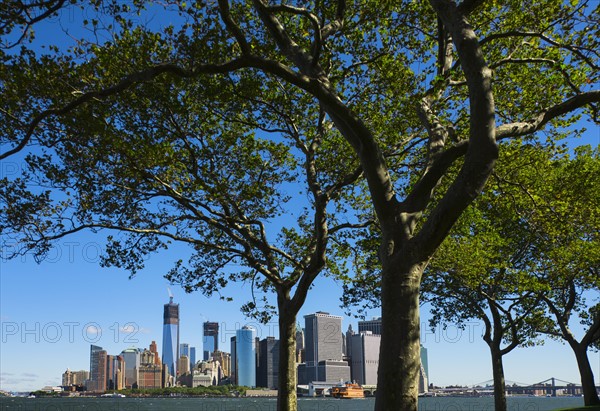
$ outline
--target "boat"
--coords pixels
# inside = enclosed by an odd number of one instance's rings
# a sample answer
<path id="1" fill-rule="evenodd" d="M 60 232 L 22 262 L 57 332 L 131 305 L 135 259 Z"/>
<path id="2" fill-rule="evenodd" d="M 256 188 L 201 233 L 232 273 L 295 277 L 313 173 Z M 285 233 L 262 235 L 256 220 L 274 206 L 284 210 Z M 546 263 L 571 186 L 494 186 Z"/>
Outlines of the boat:
<path id="1" fill-rule="evenodd" d="M 126 395 L 114 392 L 112 393 L 106 393 L 101 395 L 101 397 L 118 398 L 126 398 Z"/>
<path id="2" fill-rule="evenodd" d="M 358 384 L 350 383 L 346 383 L 341 385 L 335 386 L 331 388 L 331 396 L 335 398 L 353 399 L 354 398 L 365 398 L 364 389 Z"/>

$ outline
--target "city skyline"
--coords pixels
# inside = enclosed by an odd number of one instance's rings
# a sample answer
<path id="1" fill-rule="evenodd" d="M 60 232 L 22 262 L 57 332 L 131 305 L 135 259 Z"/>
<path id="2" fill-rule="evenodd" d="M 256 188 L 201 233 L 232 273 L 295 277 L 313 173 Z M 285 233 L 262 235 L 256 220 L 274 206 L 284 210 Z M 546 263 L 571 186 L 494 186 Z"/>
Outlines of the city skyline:
<path id="1" fill-rule="evenodd" d="M 89 369 L 89 344 L 96 344 L 115 354 L 129 347 L 146 347 L 154 340 L 161 344 L 160 337 L 163 325 L 163 309 L 168 283 L 162 277 L 149 275 L 149 270 L 129 280 L 120 269 L 97 269 L 91 261 L 69 260 L 64 253 L 65 262 L 35 264 L 30 257 L 19 261 L 3 262 L 0 280 L 0 313 L 2 324 L 2 342 L 0 352 L 0 389 L 7 391 L 29 391 L 48 385 L 60 385 L 62 373 L 68 368 L 72 370 Z M 439 328 L 433 333 L 427 328 L 428 313 L 425 306 L 422 317 L 422 342 L 428 347 L 431 382 L 437 385 L 471 385 L 491 379 L 491 368 L 487 347 L 481 340 L 482 324 L 476 321 L 468 322 L 466 330 L 460 330 L 450 324 L 446 330 Z M 250 293 L 247 286 L 228 291 L 237 298 L 231 303 L 215 298 L 209 299 L 199 294 L 187 294 L 175 286 L 176 302 L 182 304 L 180 341 L 202 349 L 202 323 L 210 320 L 220 324 L 219 345 L 226 347 L 237 329 L 248 324 L 256 328 L 258 336 L 262 339 L 268 336 L 278 337 L 276 317 L 267 326 L 245 318 L 239 311 L 239 306 Z M 553 376 L 573 382 L 579 382 L 575 361 L 568 347 L 549 340 L 545 346 L 518 350 L 505 357 L 506 380 L 531 383 Z M 350 323 L 356 329 L 357 320 L 346 316 L 339 307 L 340 287 L 331 279 L 319 278 L 298 318 L 299 323 L 305 314 L 328 310 L 343 317 L 344 330 Z M 129 298 L 121 301 L 117 310 L 101 310 L 96 308 L 115 287 L 126 293 Z M 85 284 L 80 284 L 81 277 L 90 276 L 106 280 L 95 284 L 93 294 Z M 596 353 L 589 353 L 597 382 L 600 372 L 600 356 Z M 153 271 L 160 271 L 170 262 L 164 259 L 151 259 Z M 15 290 L 31 290 L 31 283 L 38 286 L 30 292 L 27 299 L 21 298 Z M 58 302 L 64 301 L 77 310 L 69 310 L 61 303 L 47 304 L 49 294 Z M 22 276 L 9 274 L 28 269 L 28 275 Z M 379 311 L 372 310 L 368 318 L 379 316 Z M 85 274 L 92 268 L 103 274 Z M 53 275 L 61 278 L 61 282 L 55 281 Z M 48 351 L 54 354 L 47 358 Z M 48 359 L 42 363 L 39 358 Z"/>

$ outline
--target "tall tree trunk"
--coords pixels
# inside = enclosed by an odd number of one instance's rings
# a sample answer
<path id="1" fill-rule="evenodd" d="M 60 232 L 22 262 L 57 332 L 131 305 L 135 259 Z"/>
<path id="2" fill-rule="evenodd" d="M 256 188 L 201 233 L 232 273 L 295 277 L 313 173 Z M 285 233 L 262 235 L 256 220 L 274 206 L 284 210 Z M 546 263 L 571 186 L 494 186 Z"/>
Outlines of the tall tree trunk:
<path id="1" fill-rule="evenodd" d="M 582 387 L 584 398 L 584 403 L 586 406 L 595 405 L 600 405 L 600 401 L 595 384 L 593 372 L 589 362 L 589 359 L 587 355 L 587 347 L 580 344 L 570 344 L 575 354 L 580 374 Z"/>
<path id="2" fill-rule="evenodd" d="M 375 411 L 381 411 L 400 410 L 405 411 L 417 411 L 420 362 L 420 334 L 419 291 L 423 265 L 408 264 L 404 267 L 384 267 L 382 275 L 382 332 L 379 361 Z"/>
<path id="3" fill-rule="evenodd" d="M 490 351 L 492 359 L 492 366 L 494 385 L 494 395 L 495 411 L 507 411 L 507 407 L 506 390 L 502 354 L 500 348 L 490 345 Z"/>
<path id="4" fill-rule="evenodd" d="M 290 308 L 288 302 L 279 302 L 279 335 L 280 339 L 279 354 L 277 408 L 278 411 L 297 411 L 297 394 L 296 390 L 297 382 L 296 355 L 296 342 L 295 338 L 296 328 L 296 318 L 297 312 Z"/>

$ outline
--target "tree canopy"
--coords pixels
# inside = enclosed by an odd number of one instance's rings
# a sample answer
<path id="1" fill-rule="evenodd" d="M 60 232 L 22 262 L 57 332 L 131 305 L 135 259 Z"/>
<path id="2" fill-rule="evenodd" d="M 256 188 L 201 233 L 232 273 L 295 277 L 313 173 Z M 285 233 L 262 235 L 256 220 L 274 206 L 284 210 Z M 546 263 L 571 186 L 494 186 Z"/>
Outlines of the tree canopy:
<path id="1" fill-rule="evenodd" d="M 377 409 L 417 409 L 419 287 L 424 269 L 459 217 L 484 187 L 498 157 L 497 141 L 532 135 L 543 128 L 550 136 L 575 123 L 583 113 L 595 119 L 599 77 L 598 5 L 592 2 L 551 0 L 525 5 L 521 1 L 435 0 L 428 2 L 285 2 L 247 1 L 123 3 L 116 0 L 87 2 L 53 0 L 41 3 L 8 2 L 0 13 L 2 40 L 0 86 L 4 104 L 0 129 L 1 159 L 27 155 L 27 167 L 22 178 L 2 180 L 3 231 L 42 256 L 53 240 L 81 227 L 127 228 L 129 243 L 109 239 L 106 262 L 138 269 L 132 250 L 150 253 L 165 245 L 164 238 L 193 238 L 199 257 L 171 273 L 172 278 L 192 279 L 188 286 L 220 287 L 225 277 L 202 283 L 204 267 L 227 263 L 226 251 L 245 258 L 251 270 L 263 272 L 266 287 L 293 288 L 287 280 L 312 279 L 326 264 L 331 228 L 363 227 L 377 221 L 376 238 L 344 239 L 329 268 L 347 276 L 350 266 L 373 261 L 361 255 L 360 245 L 378 246 L 383 327 Z M 282 229 L 278 240 L 264 234 L 259 219 L 274 218 L 287 199 L 285 187 L 294 180 L 303 166 L 311 218 L 309 238 L 302 217 L 297 231 Z M 64 32 L 51 19 L 67 9 L 86 27 L 84 33 Z M 43 42 L 33 36 L 38 28 L 45 30 Z M 32 187 L 38 183 L 60 192 Z M 156 195 L 168 199 L 168 210 Z M 277 137 L 264 136 L 275 130 Z"/>

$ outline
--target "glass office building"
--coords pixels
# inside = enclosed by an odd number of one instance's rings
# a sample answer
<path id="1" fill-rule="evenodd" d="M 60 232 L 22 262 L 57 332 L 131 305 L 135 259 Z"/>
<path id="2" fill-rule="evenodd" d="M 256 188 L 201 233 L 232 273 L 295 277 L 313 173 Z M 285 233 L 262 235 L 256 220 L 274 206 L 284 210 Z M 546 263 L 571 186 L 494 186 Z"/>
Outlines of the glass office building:
<path id="1" fill-rule="evenodd" d="M 256 329 L 247 326 L 245 326 L 236 331 L 236 345 L 235 352 L 237 375 L 237 384 L 241 386 L 256 387 Z"/>
<path id="2" fill-rule="evenodd" d="M 218 341 L 219 324 L 216 322 L 203 322 L 203 360 L 206 361 L 210 359 L 212 355 L 212 353 L 219 350 Z"/>
<path id="3" fill-rule="evenodd" d="M 173 297 L 170 297 L 170 302 L 164 305 L 163 345 L 162 350 L 162 357 L 163 363 L 167 365 L 168 372 L 172 377 L 177 377 L 177 362 L 179 358 L 179 304 L 173 304 Z"/>

